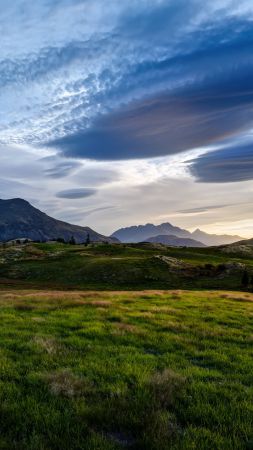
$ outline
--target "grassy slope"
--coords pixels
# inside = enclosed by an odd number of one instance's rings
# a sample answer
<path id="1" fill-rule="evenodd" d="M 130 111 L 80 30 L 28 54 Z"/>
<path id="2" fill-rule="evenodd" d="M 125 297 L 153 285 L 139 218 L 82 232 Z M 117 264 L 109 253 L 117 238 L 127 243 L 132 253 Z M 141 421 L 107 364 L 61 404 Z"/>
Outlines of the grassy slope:
<path id="1" fill-rule="evenodd" d="M 2 291 L 0 295 L 1 346 L 0 383 L 0 419 L 1 427 L 0 448 L 8 450 L 79 450 L 114 450 L 126 447 L 140 450 L 191 449 L 252 449 L 253 429 L 252 382 L 253 366 L 252 353 L 253 331 L 253 295 L 245 293 L 191 292 L 176 291 L 172 292 L 65 292 L 19 291 Z"/>
<path id="2" fill-rule="evenodd" d="M 213 289 L 241 289 L 241 271 L 222 277 L 204 275 L 192 277 L 181 276 L 170 271 L 167 264 L 154 256 L 160 255 L 170 256 L 181 259 L 195 267 L 209 264 L 218 265 L 230 261 L 243 262 L 248 268 L 253 273 L 253 259 L 248 256 L 237 255 L 233 254 L 228 255 L 215 248 L 196 249 L 159 247 L 159 248 L 146 247 L 135 245 L 101 245 L 93 247 L 73 246 L 58 244 L 32 244 L 34 245 L 11 247 L 0 250 L 0 285 L 7 285 L 54 288 L 59 289 L 118 289 L 173 289 L 177 288 L 194 289 L 208 288 Z"/>

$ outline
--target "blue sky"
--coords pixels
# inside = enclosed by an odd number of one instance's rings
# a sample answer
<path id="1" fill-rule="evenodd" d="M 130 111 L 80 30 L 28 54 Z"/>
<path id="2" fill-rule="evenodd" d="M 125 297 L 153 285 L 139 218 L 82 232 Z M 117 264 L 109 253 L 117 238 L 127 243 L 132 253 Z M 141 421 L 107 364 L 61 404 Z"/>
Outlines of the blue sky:
<path id="1" fill-rule="evenodd" d="M 0 11 L 1 46 L 0 59 L 0 190 L 2 198 L 23 197 L 50 214 L 62 219 L 85 225 L 89 225 L 104 233 L 109 233 L 121 226 L 139 223 L 168 221 L 192 229 L 199 227 L 208 231 L 238 233 L 244 236 L 252 236 L 253 150 L 252 144 L 253 98 L 253 5 L 251 1 L 215 0 L 123 0 L 36 0 L 2 0 Z"/>

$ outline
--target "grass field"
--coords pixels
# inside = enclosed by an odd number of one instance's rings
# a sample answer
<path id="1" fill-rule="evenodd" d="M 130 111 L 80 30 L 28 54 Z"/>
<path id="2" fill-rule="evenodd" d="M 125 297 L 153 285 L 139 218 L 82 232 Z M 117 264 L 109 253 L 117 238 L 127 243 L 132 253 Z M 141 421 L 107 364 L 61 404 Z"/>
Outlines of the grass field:
<path id="1" fill-rule="evenodd" d="M 95 292 L 89 291 L 62 292 L 58 291 L 14 290 L 0 291 L 0 354 L 0 449 L 11 450 L 117 450 L 126 448 L 140 450 L 194 449 L 199 450 L 253 449 L 253 294 L 236 292 L 184 291 Z"/>
<path id="2" fill-rule="evenodd" d="M 242 254 L 238 253 L 227 254 L 219 248 L 175 248 L 158 245 L 123 244 L 109 245 L 102 244 L 85 246 L 81 245 L 75 246 L 49 243 L 51 244 L 34 244 L 0 247 L 0 287 L 29 288 L 66 289 L 118 290 L 167 289 L 221 289 L 238 290 L 242 289 L 241 281 L 244 268 L 248 271 L 250 279 L 253 275 L 253 259 L 251 253 Z M 235 266 L 233 270 L 224 270 L 224 265 L 233 263 Z M 170 258 L 178 263 L 178 267 L 171 267 Z M 253 289 L 252 282 L 249 288 Z"/>

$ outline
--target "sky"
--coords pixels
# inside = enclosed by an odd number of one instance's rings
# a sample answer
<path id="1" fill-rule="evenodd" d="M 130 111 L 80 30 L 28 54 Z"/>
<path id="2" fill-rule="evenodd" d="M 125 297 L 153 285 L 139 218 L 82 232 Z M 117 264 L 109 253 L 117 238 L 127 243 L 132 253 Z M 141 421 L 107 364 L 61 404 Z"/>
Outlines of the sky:
<path id="1" fill-rule="evenodd" d="M 91 227 L 107 236 L 120 227 L 138 224 L 168 222 L 192 230 L 199 227 L 206 232 L 236 234 L 245 237 L 253 237 L 253 4 L 252 0 L 67 0 L 0 0 L 1 51 L 0 55 L 0 199 L 22 197 L 48 214 L 62 220 Z"/>

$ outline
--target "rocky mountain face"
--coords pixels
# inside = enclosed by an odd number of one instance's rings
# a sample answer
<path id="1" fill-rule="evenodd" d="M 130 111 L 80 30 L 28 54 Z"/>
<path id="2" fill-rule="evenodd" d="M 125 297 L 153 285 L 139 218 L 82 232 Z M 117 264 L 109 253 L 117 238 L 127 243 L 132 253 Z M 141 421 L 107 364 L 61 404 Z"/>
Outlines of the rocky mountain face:
<path id="1" fill-rule="evenodd" d="M 138 242 L 145 241 L 153 237 L 162 236 L 166 235 L 180 238 L 184 238 L 193 240 L 203 244 L 206 246 L 215 246 L 228 244 L 244 239 L 240 236 L 220 235 L 209 234 L 197 229 L 192 233 L 184 229 L 176 227 L 169 223 L 164 223 L 160 225 L 147 224 L 145 225 L 133 226 L 125 228 L 122 228 L 114 232 L 111 237 L 115 237 L 122 242 L 128 243 L 132 242 L 134 243 Z"/>
<path id="2" fill-rule="evenodd" d="M 37 241 L 44 241 L 53 240 L 58 238 L 62 238 L 69 241 L 73 235 L 77 243 L 84 242 L 89 234 L 91 241 L 104 241 L 113 242 L 117 240 L 113 238 L 108 238 L 95 232 L 91 228 L 74 225 L 52 218 L 34 207 L 28 202 L 22 199 L 0 200 L 0 241 L 6 241 L 21 238 L 26 238 Z"/>
<path id="3" fill-rule="evenodd" d="M 169 235 L 159 235 L 157 236 L 151 237 L 146 240 L 146 242 L 154 243 L 158 243 L 170 246 L 174 246 L 178 247 L 182 246 L 183 247 L 204 247 L 206 246 L 202 243 L 193 239 L 187 238 L 178 238 L 177 236 Z"/>

